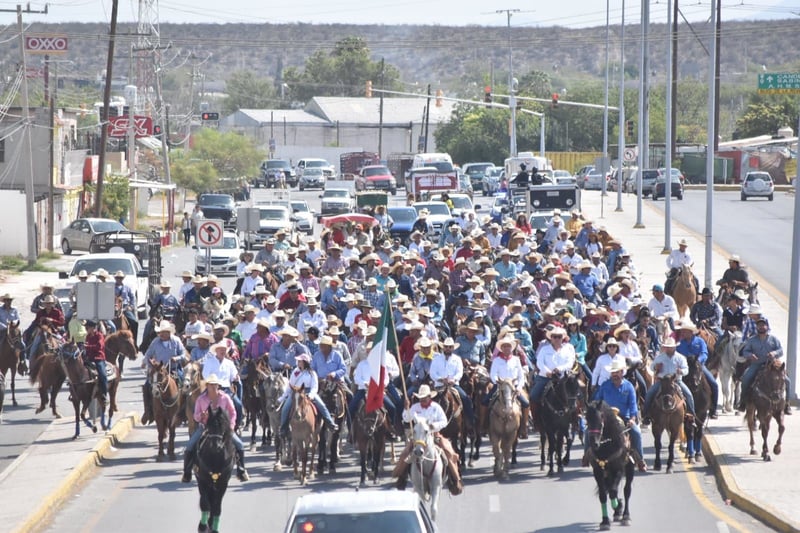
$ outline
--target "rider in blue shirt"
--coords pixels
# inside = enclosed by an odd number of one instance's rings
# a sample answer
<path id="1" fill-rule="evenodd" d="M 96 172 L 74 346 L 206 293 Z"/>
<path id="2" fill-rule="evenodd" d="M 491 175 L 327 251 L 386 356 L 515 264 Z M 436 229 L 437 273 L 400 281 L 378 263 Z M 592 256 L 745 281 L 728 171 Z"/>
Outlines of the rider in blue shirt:
<path id="1" fill-rule="evenodd" d="M 690 323 L 683 323 L 677 328 L 681 339 L 676 350 L 687 358 L 695 358 L 700 364 L 707 381 L 711 389 L 712 394 L 709 418 L 713 419 L 717 419 L 717 407 L 719 390 L 716 379 L 706 367 L 706 362 L 708 358 L 708 348 L 706 342 L 695 334 L 699 331 Z"/>

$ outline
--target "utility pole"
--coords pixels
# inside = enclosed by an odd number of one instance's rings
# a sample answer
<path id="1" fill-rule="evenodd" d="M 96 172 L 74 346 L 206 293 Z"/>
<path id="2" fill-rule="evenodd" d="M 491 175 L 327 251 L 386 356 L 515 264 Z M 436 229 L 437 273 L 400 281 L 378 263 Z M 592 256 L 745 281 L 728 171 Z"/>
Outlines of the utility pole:
<path id="1" fill-rule="evenodd" d="M 714 81 L 715 101 L 713 110 L 714 118 L 714 128 L 715 134 L 713 147 L 715 152 L 718 150 L 719 140 L 719 130 L 720 108 L 719 104 L 720 96 L 720 80 L 721 46 L 721 0 L 717 0 L 716 9 L 717 19 L 716 17 L 715 38 L 716 53 L 715 56 L 715 70 Z"/>
<path id="2" fill-rule="evenodd" d="M 429 83 L 427 86 L 427 95 L 425 111 L 424 123 L 423 125 L 425 133 L 424 134 L 424 141 L 423 152 L 427 154 L 429 124 L 431 87 Z"/>
<path id="3" fill-rule="evenodd" d="M 713 197 L 714 189 L 714 159 L 715 153 L 714 148 L 716 135 L 713 108 L 717 105 L 714 83 L 716 56 L 718 52 L 716 48 L 716 36 L 712 35 L 710 40 L 709 83 L 708 105 L 709 113 L 707 125 L 708 129 L 706 163 L 706 206 L 705 229 L 705 264 L 704 287 L 713 287 L 712 277 L 713 273 L 712 269 L 713 249 Z M 716 6 L 711 2 L 711 27 L 716 29 Z"/>
<path id="4" fill-rule="evenodd" d="M 677 106 L 673 104 L 677 102 L 678 88 L 678 27 L 679 5 L 679 0 L 674 0 L 673 11 L 672 36 L 672 57 L 671 66 L 672 76 L 671 89 L 673 105 L 669 119 L 671 121 L 672 135 L 668 140 L 669 146 L 666 152 L 669 154 L 670 160 L 674 161 L 676 156 L 677 122 Z"/>
<path id="5" fill-rule="evenodd" d="M 100 124 L 101 128 L 99 160 L 95 204 L 95 216 L 99 218 L 102 217 L 102 198 L 104 181 L 106 153 L 108 134 L 108 130 L 109 110 L 111 95 L 113 64 L 119 0 L 112 0 L 112 8 L 105 80 L 103 105 Z"/>
<path id="6" fill-rule="evenodd" d="M 384 92 L 380 92 L 379 111 L 379 121 L 378 144 L 378 151 L 379 161 L 382 157 L 382 148 L 383 126 L 384 97 Z M 382 57 L 381 61 L 380 74 L 380 87 L 383 91 L 385 89 L 384 84 L 384 60 Z"/>
<path id="7" fill-rule="evenodd" d="M 515 157 L 517 153 L 516 122 L 516 84 L 514 83 L 513 70 L 512 42 L 511 23 L 512 14 L 520 12 L 520 9 L 501 9 L 496 11 L 497 14 L 507 14 L 508 43 L 508 65 L 509 71 L 508 78 L 510 121 L 510 157 Z"/>
<path id="8" fill-rule="evenodd" d="M 623 165 L 624 153 L 626 146 L 626 130 L 625 132 L 626 122 L 624 100 L 625 78 L 625 57 L 624 53 L 625 47 L 625 0 L 622 0 L 620 36 L 620 54 L 619 107 L 618 142 L 619 163 L 620 169 L 618 173 L 617 186 L 617 199 L 616 212 L 622 212 L 622 193 Z"/>
<path id="9" fill-rule="evenodd" d="M 610 23 L 609 16 L 610 0 L 606 0 L 606 17 L 605 40 L 605 63 L 604 98 L 603 123 L 603 149 L 601 171 L 603 178 L 601 182 L 601 194 L 602 198 L 601 205 L 601 219 L 604 215 L 605 199 L 607 192 L 607 183 L 605 177 L 609 170 L 609 164 L 610 160 L 608 146 L 608 129 L 609 119 L 608 115 L 609 95 L 609 30 Z M 619 158 L 621 167 L 622 155 L 621 149 L 619 150 L 620 157 Z"/>

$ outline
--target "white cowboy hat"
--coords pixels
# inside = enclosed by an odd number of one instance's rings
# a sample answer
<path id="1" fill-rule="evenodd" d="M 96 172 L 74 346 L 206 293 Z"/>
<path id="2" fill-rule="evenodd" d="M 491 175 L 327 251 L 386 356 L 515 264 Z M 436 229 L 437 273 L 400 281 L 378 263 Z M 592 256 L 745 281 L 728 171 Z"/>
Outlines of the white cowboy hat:
<path id="1" fill-rule="evenodd" d="M 661 343 L 662 348 L 674 348 L 677 346 L 674 339 L 670 337 L 669 337 Z"/>
<path id="2" fill-rule="evenodd" d="M 606 372 L 611 373 L 619 371 L 623 371 L 627 370 L 627 365 L 625 361 L 618 359 L 614 359 L 611 364 L 605 367 Z"/>
<path id="3" fill-rule="evenodd" d="M 209 349 L 211 352 L 215 352 L 220 349 L 227 351 L 228 349 L 228 345 L 222 341 L 211 346 Z"/>
<path id="4" fill-rule="evenodd" d="M 216 374 L 210 374 L 205 380 L 205 384 L 208 385 L 215 385 L 220 386 L 221 382 L 219 378 Z"/>
<path id="5" fill-rule="evenodd" d="M 497 349 L 501 349 L 504 345 L 509 345 L 513 347 L 514 347 L 516 343 L 516 339 L 514 337 L 510 336 L 500 338 L 497 342 L 496 347 Z"/>
<path id="6" fill-rule="evenodd" d="M 442 343 L 443 348 L 444 347 L 452 347 L 454 350 L 460 346 L 460 344 L 455 342 L 452 337 L 447 337 Z"/>
<path id="7" fill-rule="evenodd" d="M 430 385 L 424 384 L 420 386 L 418 391 L 412 395 L 419 399 L 430 397 L 433 398 L 438 394 L 435 390 L 431 390 Z"/>
<path id="8" fill-rule="evenodd" d="M 562 339 L 567 337 L 567 332 L 561 327 L 554 327 L 546 333 L 546 337 L 550 340 L 552 336 L 557 335 L 561 335 Z"/>
<path id="9" fill-rule="evenodd" d="M 174 327 L 172 323 L 166 320 L 162 320 L 157 327 L 153 328 L 156 333 L 160 333 L 165 331 L 174 332 Z"/>
<path id="10" fill-rule="evenodd" d="M 295 338 L 299 336 L 300 334 L 298 330 L 291 326 L 287 326 L 277 332 L 279 336 L 287 335 Z"/>
<path id="11" fill-rule="evenodd" d="M 295 358 L 296 361 L 306 361 L 307 363 L 311 363 L 311 359 L 310 356 L 306 353 L 302 353 L 298 355 Z"/>
<path id="12" fill-rule="evenodd" d="M 215 339 L 212 335 L 205 333 L 199 333 L 191 336 L 192 341 L 193 340 L 205 340 L 209 342 L 211 342 Z"/>
<path id="13" fill-rule="evenodd" d="M 319 340 L 319 344 L 322 345 L 333 346 L 334 344 L 333 338 L 329 335 L 323 335 Z"/>
<path id="14" fill-rule="evenodd" d="M 422 348 L 427 348 L 432 346 L 432 341 L 427 337 L 422 336 L 418 341 L 415 346 L 417 349 Z"/>

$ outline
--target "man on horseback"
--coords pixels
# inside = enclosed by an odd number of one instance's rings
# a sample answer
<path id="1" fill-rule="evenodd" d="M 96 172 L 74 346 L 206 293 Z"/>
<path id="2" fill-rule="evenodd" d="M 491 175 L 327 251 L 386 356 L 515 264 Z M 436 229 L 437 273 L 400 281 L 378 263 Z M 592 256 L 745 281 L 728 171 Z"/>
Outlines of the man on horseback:
<path id="1" fill-rule="evenodd" d="M 703 339 L 696 335 L 699 331 L 694 326 L 688 323 L 684 323 L 678 326 L 678 330 L 680 341 L 676 350 L 688 358 L 693 356 L 701 366 L 702 370 L 711 389 L 711 403 L 709 415 L 709 419 L 717 419 L 717 407 L 719 390 L 717 382 L 715 378 L 707 368 L 705 364 L 708 358 L 708 350 L 707 345 Z"/>
<path id="2" fill-rule="evenodd" d="M 447 337 L 442 344 L 442 353 L 439 353 L 434 356 L 430 366 L 430 378 L 434 380 L 434 387 L 438 389 L 442 387 L 452 386 L 458 393 L 462 403 L 466 417 L 473 428 L 476 426 L 474 407 L 471 399 L 459 384 L 463 375 L 463 363 L 460 357 L 453 355 L 454 349 L 458 347 L 451 337 Z"/>
<path id="3" fill-rule="evenodd" d="M 449 440 L 440 436 L 439 432 L 448 425 L 448 419 L 442 407 L 438 403 L 432 402 L 437 393 L 429 388 L 428 384 L 423 384 L 414 395 L 419 401 L 411 405 L 407 397 L 405 401 L 405 408 L 402 414 L 402 418 L 405 423 L 411 423 L 415 416 L 426 420 L 431 429 L 436 433 L 435 442 L 444 452 L 447 458 L 449 478 L 449 487 L 452 495 L 459 495 L 463 490 L 463 484 L 460 476 L 458 455 L 453 449 Z M 409 441 L 400 456 L 395 474 L 398 478 L 396 485 L 399 490 L 405 490 L 410 469 L 411 462 L 409 458 L 414 443 Z"/>
<path id="4" fill-rule="evenodd" d="M 227 413 L 231 427 L 231 437 L 237 452 L 237 476 L 240 481 L 245 482 L 249 480 L 249 476 L 245 468 L 244 459 L 244 447 L 240 438 L 233 430 L 238 422 L 236 412 L 232 400 L 226 394 L 220 394 L 221 383 L 218 377 L 212 374 L 205 379 L 206 389 L 196 400 L 193 417 L 198 424 L 188 443 L 184 452 L 184 467 L 181 482 L 186 483 L 191 482 L 191 474 L 195 459 L 196 450 L 203 433 L 204 427 L 208 419 L 209 409 L 221 408 Z"/>
<path id="5" fill-rule="evenodd" d="M 679 317 L 676 304 L 672 296 L 665 294 L 664 285 L 657 284 L 652 287 L 653 298 L 648 302 L 647 307 L 654 317 L 666 317 L 669 322 L 670 328 L 674 329 L 674 320 L 677 320 Z"/>
<path id="6" fill-rule="evenodd" d="M 56 305 L 58 301 L 54 295 L 50 294 L 41 299 L 41 304 L 34 320 L 29 330 L 45 325 L 54 328 L 54 332 L 60 333 L 63 329 L 65 325 L 63 312 Z M 27 353 L 27 357 L 29 360 L 31 356 L 35 355 L 42 340 L 42 334 L 36 334 L 33 339 Z"/>
<path id="7" fill-rule="evenodd" d="M 93 363 L 97 373 L 97 381 L 100 393 L 105 401 L 108 394 L 108 378 L 106 372 L 105 337 L 97 328 L 97 323 L 88 319 L 85 324 L 87 334 L 84 345 L 85 360 L 90 363 Z"/>
<path id="8" fill-rule="evenodd" d="M 688 413 L 694 416 L 695 412 L 693 395 L 688 387 L 683 381 L 683 376 L 688 374 L 688 364 L 686 358 L 681 354 L 676 352 L 677 346 L 673 338 L 668 338 L 661 344 L 661 351 L 654 359 L 650 366 L 655 375 L 654 383 L 647 392 L 642 413 L 645 424 L 649 424 L 649 410 L 660 389 L 661 384 L 660 379 L 669 375 L 674 375 L 686 401 Z"/>
<path id="9" fill-rule="evenodd" d="M 715 334 L 718 340 L 723 332 L 721 327 L 723 311 L 721 307 L 713 298 L 713 293 L 710 288 L 706 287 L 701 291 L 701 300 L 695 303 L 692 307 L 690 313 L 690 318 L 695 325 L 699 328 L 704 326 Z"/>
<path id="10" fill-rule="evenodd" d="M 20 319 L 18 311 L 12 304 L 14 298 L 9 293 L 5 293 L 0 299 L 2 302 L 2 306 L 0 306 L 0 344 L 4 341 L 7 335 L 9 325 L 15 322 L 19 325 Z M 16 348 L 22 349 L 22 345 Z"/>
<path id="11" fill-rule="evenodd" d="M 151 343 L 144 354 L 144 358 L 147 369 L 147 375 L 143 390 L 144 413 L 141 418 L 142 425 L 146 425 L 153 421 L 151 372 L 153 363 L 160 363 L 168 367 L 172 373 L 177 375 L 180 382 L 183 378 L 183 365 L 187 360 L 186 351 L 181 341 L 174 333 L 174 326 L 164 319 L 154 331 L 158 335 Z"/>
<path id="12" fill-rule="evenodd" d="M 742 377 L 741 388 L 741 398 L 740 403 L 736 408 L 741 411 L 745 410 L 751 393 L 751 389 L 758 373 L 765 365 L 774 362 L 784 361 L 784 353 L 779 339 L 769 333 L 769 327 L 765 318 L 761 317 L 756 321 L 757 327 L 757 335 L 747 340 L 741 350 L 742 355 L 747 359 L 749 366 Z M 791 407 L 787 400 L 784 410 L 784 414 L 791 415 Z M 790 391 L 790 382 L 787 374 L 785 381 L 786 391 Z"/>
<path id="13" fill-rule="evenodd" d="M 174 295 L 170 294 L 171 288 L 170 282 L 166 281 L 162 281 L 160 285 L 161 293 L 156 298 L 152 305 L 152 310 L 160 309 L 161 316 L 165 319 L 170 321 L 174 318 L 178 311 L 180 306 L 178 300 Z"/>
<path id="14" fill-rule="evenodd" d="M 539 401 L 544 390 L 544 385 L 541 386 L 540 397 L 534 400 L 533 394 L 536 389 L 536 381 L 529 401 L 524 389 L 527 379 L 519 358 L 515 356 L 514 351 L 517 341 L 513 336 L 507 336 L 497 340 L 497 347 L 499 351 L 496 358 L 491 361 L 490 378 L 492 385 L 490 392 L 484 397 L 483 405 L 489 406 L 498 388 L 498 380 L 507 379 L 514 383 L 517 391 L 517 398 L 523 410 L 523 415 L 520 428 L 520 438 L 527 438 L 527 423 L 530 406 L 530 401 L 535 401 Z M 562 359 L 551 357 L 541 365 L 554 365 L 552 366 L 540 366 L 540 373 L 549 377 L 551 372 L 558 372 L 556 364 Z M 569 366 L 570 370 L 575 362 L 574 350 L 568 342 L 563 346 L 569 346 L 564 351 L 572 350 L 572 362 Z M 561 330 L 561 340 L 566 336 L 566 332 L 560 328 L 554 328 Z M 541 378 L 546 385 L 547 378 Z"/>
<path id="15" fill-rule="evenodd" d="M 120 304 L 122 313 L 126 318 L 135 342 L 138 337 L 138 320 L 136 314 L 137 305 L 136 298 L 131 288 L 124 283 L 125 275 L 120 269 L 114 274 L 115 284 L 115 296 Z"/>
<path id="16" fill-rule="evenodd" d="M 307 396 L 315 405 L 318 413 L 329 426 L 334 433 L 340 429 L 333 419 L 327 407 L 318 394 L 318 378 L 316 373 L 311 367 L 311 359 L 309 355 L 304 352 L 296 356 L 297 367 L 291 374 L 289 380 L 289 387 L 285 390 L 281 400 L 281 424 L 280 429 L 283 435 L 288 438 L 289 428 L 289 419 L 293 405 L 292 394 L 293 389 L 303 387 Z"/>
<path id="17" fill-rule="evenodd" d="M 678 243 L 679 249 L 671 251 L 667 258 L 666 263 L 669 270 L 665 284 L 665 292 L 672 295 L 672 288 L 680 270 L 684 266 L 690 267 L 693 266 L 693 260 L 687 251 L 688 243 L 685 239 L 681 239 Z M 694 277 L 694 286 L 698 287 L 699 285 L 696 277 Z"/>
<path id="18" fill-rule="evenodd" d="M 741 258 L 737 255 L 732 255 L 728 260 L 729 268 L 724 271 L 722 278 L 716 283 L 720 285 L 724 284 L 731 288 L 731 290 L 741 289 L 745 291 L 749 290 L 750 286 L 749 274 L 745 269 L 741 267 Z"/>

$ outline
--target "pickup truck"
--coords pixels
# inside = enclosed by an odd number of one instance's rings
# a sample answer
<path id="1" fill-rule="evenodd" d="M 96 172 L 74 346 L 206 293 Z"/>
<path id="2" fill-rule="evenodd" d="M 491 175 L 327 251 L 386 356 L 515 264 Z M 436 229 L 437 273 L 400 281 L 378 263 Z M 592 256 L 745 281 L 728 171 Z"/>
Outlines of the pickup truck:
<path id="1" fill-rule="evenodd" d="M 212 219 L 223 220 L 225 227 L 235 229 L 237 224 L 237 209 L 233 196 L 226 194 L 203 193 L 198 198 L 198 203 L 203 213 L 204 219 Z"/>

